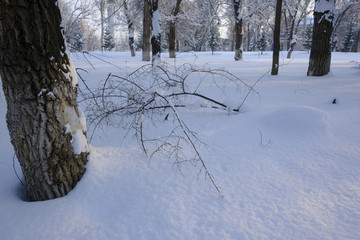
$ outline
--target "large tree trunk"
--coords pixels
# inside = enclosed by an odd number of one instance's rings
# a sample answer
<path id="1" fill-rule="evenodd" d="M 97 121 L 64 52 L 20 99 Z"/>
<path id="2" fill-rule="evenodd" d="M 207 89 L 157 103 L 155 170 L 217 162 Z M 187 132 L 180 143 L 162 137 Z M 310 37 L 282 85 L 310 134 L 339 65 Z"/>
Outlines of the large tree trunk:
<path id="1" fill-rule="evenodd" d="M 151 5 L 150 0 L 144 0 L 144 4 L 143 21 L 143 36 L 142 57 L 142 61 L 150 61 L 150 49 L 151 29 L 152 25 L 151 16 Z"/>
<path id="2" fill-rule="evenodd" d="M 331 57 L 331 38 L 333 27 L 334 12 L 335 4 L 335 0 L 316 0 L 315 4 L 314 17 L 314 21 L 312 43 L 309 64 L 307 75 L 310 76 L 321 76 L 325 75 L 330 71 Z"/>
<path id="3" fill-rule="evenodd" d="M 354 42 L 351 49 L 351 52 L 358 52 L 358 47 L 360 39 L 360 29 L 358 29 L 355 33 Z"/>
<path id="4" fill-rule="evenodd" d="M 76 102 L 77 94 L 76 86 L 77 82 L 76 74 L 69 55 L 66 49 L 64 39 L 60 29 L 61 17 L 56 0 L 31 0 L 16 1 L 0 0 L 0 70 L 3 88 L 7 103 L 7 123 L 11 140 L 25 178 L 29 198 L 34 201 L 51 199 L 63 196 L 73 189 L 84 173 L 89 149 L 86 139 L 86 121 Z"/>
<path id="5" fill-rule="evenodd" d="M 151 44 L 152 48 L 152 64 L 156 64 L 160 61 L 161 51 L 161 41 L 160 22 L 160 14 L 158 10 L 158 0 L 151 0 L 151 9 L 152 29 Z"/>
<path id="6" fill-rule="evenodd" d="M 176 18 L 178 14 L 180 11 L 180 5 L 182 1 L 183 0 L 177 0 L 176 3 L 176 5 L 172 13 L 172 19 L 170 20 L 169 29 L 169 57 L 172 58 L 176 58 Z"/>
<path id="7" fill-rule="evenodd" d="M 279 64 L 280 41 L 280 39 L 281 21 L 282 1 L 283 0 L 277 0 L 276 6 L 275 21 L 274 33 L 273 40 L 273 58 L 271 75 L 276 75 L 278 74 Z"/>
<path id="8" fill-rule="evenodd" d="M 237 61 L 242 59 L 243 52 L 242 45 L 243 38 L 242 29 L 242 24 L 243 20 L 241 14 L 241 0 L 234 0 L 233 2 L 234 6 L 235 22 L 235 54 L 234 59 Z"/>

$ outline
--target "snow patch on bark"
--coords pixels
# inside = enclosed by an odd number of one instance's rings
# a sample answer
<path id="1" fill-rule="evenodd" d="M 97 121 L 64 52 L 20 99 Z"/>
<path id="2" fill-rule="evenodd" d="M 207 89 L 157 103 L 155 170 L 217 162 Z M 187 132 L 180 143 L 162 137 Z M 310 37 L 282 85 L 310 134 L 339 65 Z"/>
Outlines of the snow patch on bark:
<path id="1" fill-rule="evenodd" d="M 152 23 L 153 30 L 152 31 L 152 36 L 153 36 L 157 37 L 156 36 L 160 35 L 160 17 L 159 11 L 157 11 L 157 10 L 153 12 Z"/>
<path id="2" fill-rule="evenodd" d="M 66 105 L 64 109 L 65 127 L 65 133 L 70 133 L 72 134 L 72 138 L 71 143 L 73 147 L 73 152 L 78 155 L 82 152 L 90 152 L 90 147 L 86 138 L 86 119 L 84 114 L 79 108 L 77 113 L 74 106 Z"/>
<path id="3" fill-rule="evenodd" d="M 82 130 L 76 129 L 76 130 L 72 132 L 72 138 L 71 142 L 73 147 L 74 154 L 78 155 L 82 153 L 83 152 L 88 152 L 90 151 L 90 147 L 87 141 L 86 137 L 83 133 Z"/>
<path id="4" fill-rule="evenodd" d="M 327 12 L 334 12 L 335 5 L 334 0 L 320 0 L 316 1 L 314 12 L 324 13 Z"/>
<path id="5" fill-rule="evenodd" d="M 78 82 L 77 73 L 72 60 L 70 56 L 70 53 L 67 48 L 66 50 L 66 54 L 68 57 L 69 63 L 68 67 L 69 71 L 67 78 L 70 79 L 72 86 L 73 87 L 75 88 L 78 84 Z"/>

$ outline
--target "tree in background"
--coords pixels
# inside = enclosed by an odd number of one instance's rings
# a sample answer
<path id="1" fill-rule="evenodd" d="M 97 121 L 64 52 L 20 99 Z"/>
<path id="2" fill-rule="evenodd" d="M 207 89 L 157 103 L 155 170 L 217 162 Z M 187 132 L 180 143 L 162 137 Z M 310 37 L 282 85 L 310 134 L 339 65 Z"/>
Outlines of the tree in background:
<path id="1" fill-rule="evenodd" d="M 259 40 L 257 44 L 258 49 L 262 52 L 260 53 L 263 54 L 264 50 L 265 52 L 268 46 L 268 36 L 267 32 L 263 29 L 261 32 Z"/>
<path id="2" fill-rule="evenodd" d="M 158 0 L 150 0 L 151 13 L 152 25 L 151 43 L 152 49 L 152 64 L 155 64 L 160 61 L 161 55 L 161 39 L 160 20 L 160 14 L 158 10 Z"/>
<path id="3" fill-rule="evenodd" d="M 310 76 L 321 76 L 325 75 L 330 71 L 331 57 L 331 38 L 333 29 L 333 25 L 335 4 L 335 0 L 315 0 L 314 17 L 314 21 L 312 43 L 308 70 L 307 75 Z"/>
<path id="4" fill-rule="evenodd" d="M 234 25 L 235 31 L 235 54 L 234 59 L 237 61 L 241 59 L 242 59 L 243 52 L 242 45 L 243 37 L 242 30 L 242 26 L 243 20 L 241 12 L 242 2 L 242 0 L 233 0 L 234 9 L 235 27 Z"/>
<path id="5" fill-rule="evenodd" d="M 312 36 L 313 26 L 311 25 L 307 25 L 304 34 L 304 40 L 305 38 L 303 45 L 304 48 L 309 52 L 310 48 L 311 50 L 312 42 Z"/>
<path id="6" fill-rule="evenodd" d="M 356 52 L 358 51 L 358 47 L 360 40 L 360 28 L 358 28 L 356 32 L 355 30 L 354 38 L 354 42 L 352 46 L 351 52 Z"/>
<path id="7" fill-rule="evenodd" d="M 133 57 L 136 55 L 135 48 L 134 31 L 135 32 L 133 19 L 131 18 L 129 9 L 128 5 L 127 0 L 124 0 L 124 7 L 126 20 L 128 28 L 129 35 L 129 39 L 128 41 L 131 54 Z"/>
<path id="8" fill-rule="evenodd" d="M 273 42 L 273 55 L 272 68 L 271 75 L 278 75 L 279 63 L 280 42 L 281 17 L 282 7 L 282 0 L 277 0 L 276 6 L 275 21 L 274 31 Z"/>
<path id="9" fill-rule="evenodd" d="M 211 50 L 211 51 L 213 55 L 215 50 L 216 51 L 220 48 L 220 44 L 221 45 L 219 41 L 220 39 L 219 28 L 217 23 L 215 23 L 215 19 L 210 25 L 209 27 L 209 31 L 208 38 L 206 44 L 207 48 Z"/>
<path id="10" fill-rule="evenodd" d="M 252 36 L 249 42 L 248 50 L 251 51 L 256 51 L 257 49 L 257 41 L 255 36 L 256 35 Z"/>
<path id="11" fill-rule="evenodd" d="M 175 58 L 176 56 L 176 25 L 177 15 L 178 15 L 180 11 L 180 7 L 182 0 L 176 0 L 176 4 L 171 13 L 172 16 L 171 17 L 169 25 L 169 57 L 171 58 Z"/>
<path id="12" fill-rule="evenodd" d="M 150 61 L 150 49 L 151 31 L 152 27 L 151 10 L 151 0 L 144 0 L 143 20 L 143 24 L 142 47 L 142 61 Z"/>
<path id="13" fill-rule="evenodd" d="M 93 0 L 96 7 L 99 10 L 100 14 L 100 42 L 101 50 L 103 51 L 104 42 L 105 26 L 106 19 L 105 19 L 106 1 L 107 0 Z"/>
<path id="14" fill-rule="evenodd" d="M 11 141 L 23 172 L 29 199 L 33 201 L 52 199 L 63 196 L 73 189 L 84 174 L 89 148 L 86 138 L 86 119 L 77 104 L 77 75 L 66 47 L 61 25 L 61 16 L 56 0 L 30 0 L 16 1 L 0 0 L 0 71 L 4 93 L 7 103 L 7 123 Z"/>
<path id="15" fill-rule="evenodd" d="M 107 27 L 104 34 L 103 44 L 102 48 L 103 50 L 112 51 L 114 50 L 115 44 L 113 37 L 108 27 Z"/>
<path id="16" fill-rule="evenodd" d="M 74 39 L 74 41 L 72 45 L 71 50 L 80 52 L 81 51 L 83 50 L 84 43 L 82 31 L 79 31 L 79 32 L 75 34 Z"/>
<path id="17" fill-rule="evenodd" d="M 344 52 L 348 52 L 352 50 L 351 49 L 354 43 L 355 33 L 354 29 L 354 25 L 351 21 L 348 25 L 348 27 L 342 43 L 343 45 L 342 51 Z"/>
<path id="18" fill-rule="evenodd" d="M 287 0 L 285 1 L 284 2 L 284 21 L 286 29 L 287 35 L 287 52 L 288 50 L 287 58 L 290 59 L 291 55 L 294 50 L 298 40 L 297 36 L 299 29 L 300 24 L 306 22 L 306 17 L 308 16 L 309 6 L 311 2 L 310 0 Z"/>
<path id="19" fill-rule="evenodd" d="M 116 4 L 116 0 L 106 0 L 106 6 L 107 16 L 105 20 L 107 24 L 107 26 L 105 30 L 104 37 L 107 30 L 108 32 L 107 34 L 111 36 L 113 42 L 113 46 L 112 49 L 108 49 L 109 51 L 114 50 L 115 50 L 115 22 Z"/>

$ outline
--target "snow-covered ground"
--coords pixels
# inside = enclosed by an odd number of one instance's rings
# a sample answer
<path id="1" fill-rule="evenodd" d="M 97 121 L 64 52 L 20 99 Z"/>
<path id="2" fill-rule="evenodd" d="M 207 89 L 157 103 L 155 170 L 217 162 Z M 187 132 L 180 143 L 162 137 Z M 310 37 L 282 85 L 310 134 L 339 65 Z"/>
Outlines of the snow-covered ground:
<path id="1" fill-rule="evenodd" d="M 207 144 L 207 151 L 202 152 L 206 164 L 221 189 L 222 199 L 198 167 L 182 163 L 180 172 L 170 159 L 156 157 L 148 159 L 131 136 L 124 140 L 125 131 L 120 128 L 105 128 L 95 134 L 92 143 L 93 148 L 84 177 L 72 192 L 63 198 L 44 202 L 26 202 L 21 199 L 20 192 L 21 185 L 13 170 L 13 150 L 9 140 L 5 119 L 6 105 L 2 92 L 0 99 L 0 239 L 7 240 L 20 239 L 35 240 L 62 239 L 87 240 L 91 239 L 154 240 L 181 239 L 185 240 L 300 239 L 344 239 L 360 239 L 360 53 L 333 53 L 331 73 L 323 77 L 306 77 L 309 53 L 294 51 L 292 62 L 282 58 L 278 77 L 267 74 L 255 87 L 258 94 L 250 94 L 240 114 L 230 114 L 217 110 L 178 110 L 191 129 L 198 133 L 198 137 Z M 213 68 L 225 68 L 250 84 L 259 79 L 271 66 L 271 53 L 245 53 L 244 61 L 233 62 L 233 53 L 180 53 L 175 63 L 164 54 L 161 58 L 171 64 L 192 63 Z M 129 53 L 91 53 L 95 56 L 86 56 L 97 69 L 92 68 L 81 55 L 73 55 L 74 65 L 88 71 L 82 73 L 88 84 L 93 85 L 106 78 L 108 73 L 123 75 L 142 65 L 140 53 L 133 59 Z M 15 163 L 17 173 L 21 172 L 19 165 Z M 161 123 L 154 131 L 162 131 Z M 98 60 L 96 56 L 110 63 Z M 336 97 L 337 103 L 331 104 Z M 236 101 L 230 98 L 225 101 Z"/>

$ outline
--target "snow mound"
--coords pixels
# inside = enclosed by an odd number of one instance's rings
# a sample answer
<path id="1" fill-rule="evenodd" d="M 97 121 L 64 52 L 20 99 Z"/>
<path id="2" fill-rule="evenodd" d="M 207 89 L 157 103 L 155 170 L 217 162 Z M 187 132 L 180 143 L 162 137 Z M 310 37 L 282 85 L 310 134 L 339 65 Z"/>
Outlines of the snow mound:
<path id="1" fill-rule="evenodd" d="M 325 137 L 329 136 L 329 132 L 328 113 L 322 110 L 313 107 L 307 106 L 296 106 L 294 107 L 289 107 L 274 111 L 268 114 L 261 119 L 262 124 L 265 128 L 282 136 L 286 136 L 300 138 L 309 138 L 319 136 L 317 137 L 325 136 Z"/>

